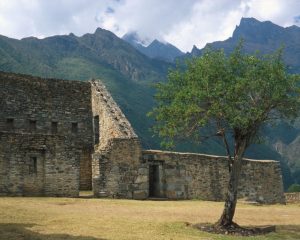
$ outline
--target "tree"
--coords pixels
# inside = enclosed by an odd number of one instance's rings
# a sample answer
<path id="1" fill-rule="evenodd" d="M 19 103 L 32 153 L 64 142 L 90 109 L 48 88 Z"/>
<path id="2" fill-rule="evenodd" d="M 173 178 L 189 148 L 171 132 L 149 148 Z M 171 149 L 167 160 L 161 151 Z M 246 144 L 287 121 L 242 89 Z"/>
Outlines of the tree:
<path id="1" fill-rule="evenodd" d="M 300 192 L 300 184 L 293 184 L 288 188 L 287 192 L 291 193 L 296 192 Z"/>
<path id="2" fill-rule="evenodd" d="M 280 50 L 270 55 L 261 55 L 257 53 L 249 55 L 242 52 L 242 43 L 240 43 L 230 55 L 226 56 L 223 50 L 217 50 L 207 49 L 202 56 L 188 61 L 185 71 L 178 67 L 170 71 L 166 82 L 157 84 L 157 93 L 155 97 L 157 104 L 149 115 L 154 117 L 156 121 L 154 132 L 163 138 L 163 144 L 167 146 L 174 146 L 175 141 L 182 138 L 205 139 L 212 136 L 219 137 L 223 141 L 228 160 L 229 179 L 225 202 L 224 210 L 219 220 L 215 226 L 230 228 L 237 226 L 233 221 L 237 200 L 237 190 L 241 168 L 243 155 L 248 146 L 256 140 L 262 124 L 282 118 L 295 118 L 300 111 L 299 88 L 300 79 L 299 75 L 292 75 L 287 73 L 282 59 L 282 51 Z M 203 127 L 213 130 L 212 135 L 206 136 L 201 135 Z M 229 144 L 229 139 L 234 144 Z"/>

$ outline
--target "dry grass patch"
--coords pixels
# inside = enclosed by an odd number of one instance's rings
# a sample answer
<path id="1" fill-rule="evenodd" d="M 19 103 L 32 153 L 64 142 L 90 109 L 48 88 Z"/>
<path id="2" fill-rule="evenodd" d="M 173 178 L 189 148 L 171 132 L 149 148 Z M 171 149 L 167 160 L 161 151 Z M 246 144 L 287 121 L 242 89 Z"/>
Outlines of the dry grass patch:
<path id="1" fill-rule="evenodd" d="M 128 200 L 94 199 L 50 198 L 12 198 L 2 197 L 0 201 L 0 239 L 35 240 L 59 240 L 63 239 L 76 240 L 128 239 L 171 239 L 175 240 L 180 239 L 258 239 L 266 240 L 271 239 L 300 239 L 300 204 L 287 205 L 255 206 L 243 204 L 238 204 L 235 221 L 241 225 L 278 225 L 277 232 L 263 236 L 245 238 L 216 235 L 201 232 L 186 225 L 187 222 L 191 224 L 208 222 L 212 223 L 216 221 L 220 215 L 223 207 L 223 203 L 199 201 L 140 201 Z"/>

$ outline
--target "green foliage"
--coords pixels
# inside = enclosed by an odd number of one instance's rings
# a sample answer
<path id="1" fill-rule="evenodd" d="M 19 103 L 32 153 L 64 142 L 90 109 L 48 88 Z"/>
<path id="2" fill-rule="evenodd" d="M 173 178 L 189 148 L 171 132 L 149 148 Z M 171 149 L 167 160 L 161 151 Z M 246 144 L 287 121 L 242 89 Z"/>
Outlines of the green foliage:
<path id="1" fill-rule="evenodd" d="M 288 188 L 287 192 L 300 192 L 300 185 L 298 184 L 293 184 Z"/>
<path id="2" fill-rule="evenodd" d="M 299 111 L 299 87 L 300 76 L 288 74 L 285 69 L 281 56 L 282 51 L 280 50 L 271 55 L 262 55 L 258 53 L 252 55 L 242 54 L 242 44 L 240 43 L 230 55 L 226 56 L 222 50 L 207 49 L 201 57 L 195 58 L 187 62 L 187 68 L 184 72 L 178 68 L 169 72 L 167 82 L 157 84 L 157 92 L 156 97 L 157 105 L 150 114 L 157 122 L 154 130 L 160 137 L 164 138 L 163 145 L 168 146 L 174 146 L 175 141 L 182 138 L 205 139 L 211 136 L 223 136 L 228 134 L 235 140 L 238 136 L 247 139 L 247 146 L 254 141 L 262 124 L 271 120 L 285 117 L 292 118 L 296 116 Z M 210 134 L 203 135 L 201 130 L 208 125 L 212 131 Z"/>

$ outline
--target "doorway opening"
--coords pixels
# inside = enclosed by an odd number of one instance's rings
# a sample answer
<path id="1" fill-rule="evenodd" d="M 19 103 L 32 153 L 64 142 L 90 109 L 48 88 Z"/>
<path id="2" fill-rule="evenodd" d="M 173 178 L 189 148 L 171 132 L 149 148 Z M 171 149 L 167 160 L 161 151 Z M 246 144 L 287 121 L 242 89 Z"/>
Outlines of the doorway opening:
<path id="1" fill-rule="evenodd" d="M 160 190 L 161 190 L 160 185 L 160 176 L 159 165 L 149 165 L 149 197 L 161 197 Z"/>
<path id="2" fill-rule="evenodd" d="M 82 152 L 80 156 L 80 167 L 79 186 L 79 196 L 82 197 L 91 197 L 93 196 L 92 187 L 92 154 L 90 150 L 82 150 Z"/>

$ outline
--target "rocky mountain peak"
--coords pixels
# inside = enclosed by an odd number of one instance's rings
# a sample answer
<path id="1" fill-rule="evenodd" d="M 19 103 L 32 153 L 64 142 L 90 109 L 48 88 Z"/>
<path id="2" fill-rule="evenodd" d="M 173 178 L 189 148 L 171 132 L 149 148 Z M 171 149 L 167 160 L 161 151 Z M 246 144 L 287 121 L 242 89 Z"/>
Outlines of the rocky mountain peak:
<path id="1" fill-rule="evenodd" d="M 237 39 L 242 38 L 247 39 L 251 41 L 257 41 L 263 43 L 267 43 L 270 38 L 275 38 L 280 36 L 283 35 L 284 28 L 273 23 L 269 21 L 260 22 L 254 18 L 242 18 L 239 25 L 237 26 L 236 27 L 232 35 L 233 39 Z"/>

